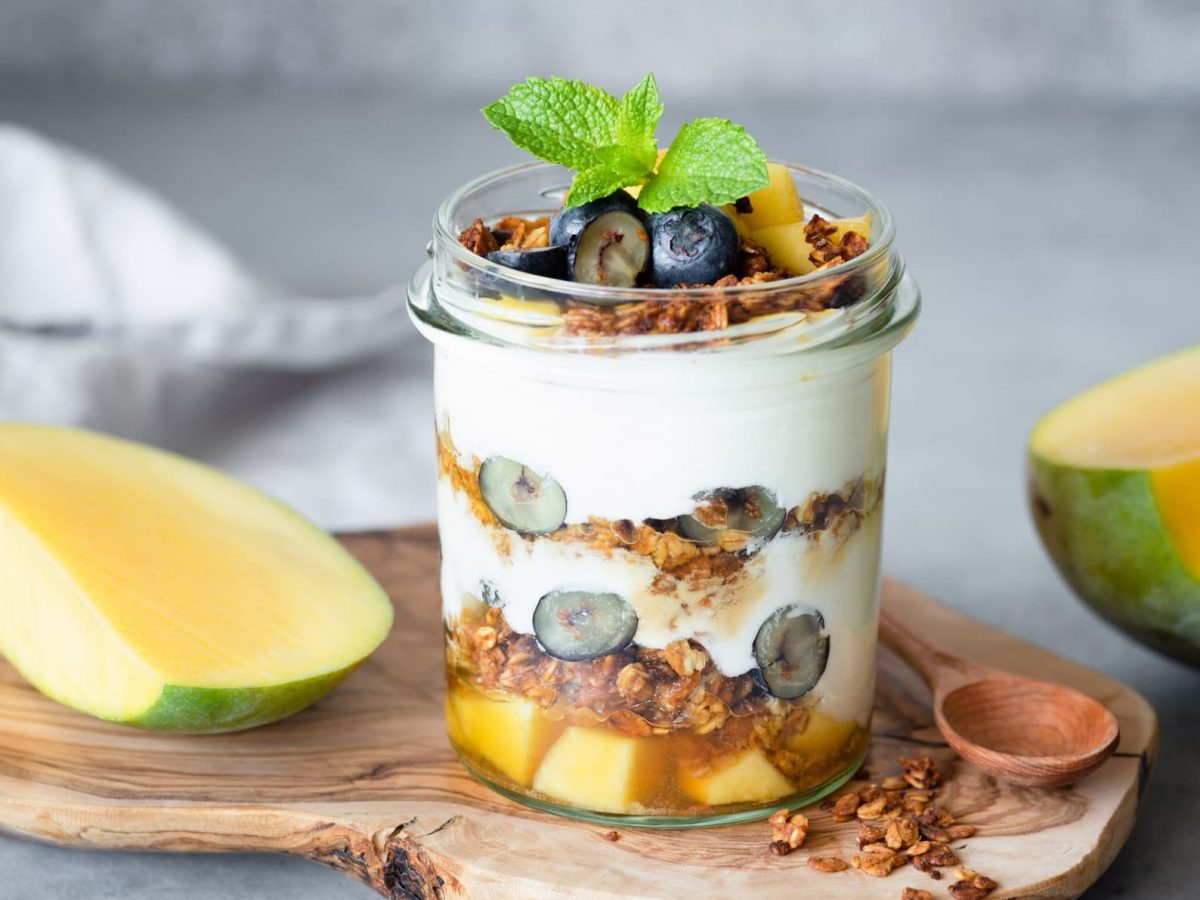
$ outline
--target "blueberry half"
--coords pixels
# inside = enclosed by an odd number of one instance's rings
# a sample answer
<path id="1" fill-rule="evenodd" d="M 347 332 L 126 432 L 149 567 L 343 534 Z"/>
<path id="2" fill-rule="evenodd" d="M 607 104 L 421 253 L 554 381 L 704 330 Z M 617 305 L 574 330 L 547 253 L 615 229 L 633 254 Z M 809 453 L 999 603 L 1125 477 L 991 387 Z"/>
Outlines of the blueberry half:
<path id="1" fill-rule="evenodd" d="M 526 273 L 552 278 L 565 279 L 567 275 L 567 249 L 561 245 L 536 248 L 515 250 L 499 250 L 488 253 L 485 257 L 490 261 Z"/>
<path id="2" fill-rule="evenodd" d="M 565 661 L 582 661 L 622 650 L 632 641 L 638 625 L 638 617 L 631 604 L 615 593 L 555 590 L 545 595 L 539 601 L 533 613 L 534 630 L 538 640 L 549 654 Z"/>
<path id="3" fill-rule="evenodd" d="M 601 214 L 613 210 L 622 210 L 632 214 L 641 220 L 644 215 L 638 207 L 635 199 L 624 190 L 618 190 L 612 194 L 577 206 L 562 209 L 551 218 L 549 226 L 549 241 L 551 245 L 568 246 L 577 238 L 587 224 Z"/>
<path id="4" fill-rule="evenodd" d="M 709 284 L 727 275 L 731 270 L 739 244 L 739 237 L 735 226 L 727 214 L 713 205 L 703 204 L 694 208 L 682 208 L 650 216 L 646 223 L 651 238 L 651 278 L 659 287 L 670 287 L 681 284 Z"/>
<path id="5" fill-rule="evenodd" d="M 548 534 L 558 529 L 565 521 L 567 505 L 565 493 L 557 481 L 548 475 L 537 472 L 524 464 L 506 457 L 494 456 L 484 461 L 480 469 L 479 478 L 480 491 L 486 504 L 503 526 L 527 534 Z"/>
<path id="6" fill-rule="evenodd" d="M 830 640 L 824 633 L 824 619 L 818 610 L 799 604 L 793 604 L 776 610 L 764 621 L 755 638 L 753 648 L 762 678 L 771 694 L 782 699 L 795 699 L 811 691 L 819 681 L 827 664 Z"/>
<path id="7" fill-rule="evenodd" d="M 729 530 L 745 533 L 750 541 L 766 541 L 777 533 L 785 520 L 786 511 L 778 502 L 774 492 L 756 485 L 734 489 L 720 489 L 696 496 L 697 500 L 707 503 L 717 515 L 710 519 L 711 524 L 707 524 L 695 515 L 683 515 L 678 518 L 679 529 L 683 536 L 702 546 L 716 545 L 722 532 Z M 723 522 L 719 514 L 724 509 Z"/>
<path id="8" fill-rule="evenodd" d="M 612 210 L 599 215 L 587 224 L 568 249 L 568 267 L 572 278 L 578 282 L 618 287 L 630 287 L 635 285 L 649 264 L 649 238 L 639 218 L 623 210 Z"/>

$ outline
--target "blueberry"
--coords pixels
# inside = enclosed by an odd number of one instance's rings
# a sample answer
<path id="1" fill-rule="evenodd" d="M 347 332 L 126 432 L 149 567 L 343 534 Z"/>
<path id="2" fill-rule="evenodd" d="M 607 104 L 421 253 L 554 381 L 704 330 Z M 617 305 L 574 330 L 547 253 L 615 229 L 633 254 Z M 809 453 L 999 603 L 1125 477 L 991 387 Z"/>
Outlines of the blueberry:
<path id="1" fill-rule="evenodd" d="M 750 541 L 767 541 L 779 531 L 786 517 L 786 511 L 778 502 L 773 492 L 761 486 L 750 486 L 736 489 L 723 488 L 701 494 L 695 497 L 707 506 L 705 516 L 685 515 L 678 518 L 679 530 L 687 538 L 704 547 L 717 545 L 722 532 L 729 530 L 745 533 Z"/>
<path id="2" fill-rule="evenodd" d="M 530 274 L 562 279 L 567 277 L 567 252 L 564 246 L 547 246 L 549 247 L 515 250 L 496 250 L 485 255 L 489 261 Z"/>
<path id="3" fill-rule="evenodd" d="M 682 284 L 711 284 L 730 272 L 739 244 L 738 232 L 729 216 L 714 206 L 703 204 L 694 208 L 681 208 L 650 216 L 646 223 L 651 239 L 651 278 L 659 287 L 670 287 Z"/>
<path id="4" fill-rule="evenodd" d="M 567 502 L 563 489 L 553 477 L 540 473 L 517 461 L 505 457 L 493 456 L 484 461 L 479 472 L 479 487 L 485 503 L 503 526 L 525 534 L 548 534 L 557 530 L 565 521 Z"/>
<path id="5" fill-rule="evenodd" d="M 549 228 L 549 244 L 559 246 L 568 246 L 574 242 L 586 225 L 603 213 L 613 210 L 622 210 L 637 216 L 640 221 L 645 216 L 638 207 L 635 199 L 624 190 L 618 190 L 612 194 L 574 207 L 564 208 L 551 218 Z"/>
<path id="6" fill-rule="evenodd" d="M 590 220 L 568 248 L 568 269 L 574 281 L 616 287 L 630 287 L 635 285 L 648 267 L 650 256 L 648 235 L 639 218 L 624 210 L 609 210 Z"/>
<path id="7" fill-rule="evenodd" d="M 633 607 L 620 594 L 572 590 L 554 590 L 542 597 L 535 608 L 533 616 L 534 629 L 538 640 L 550 655 L 569 661 L 581 661 L 620 651 L 632 641 L 638 625 L 638 617 Z"/>
<path id="8" fill-rule="evenodd" d="M 782 699 L 794 699 L 810 692 L 820 679 L 825 669 L 829 652 L 829 637 L 823 633 L 825 626 L 823 617 L 818 610 L 798 604 L 793 604 L 774 611 L 760 627 L 753 644 L 754 654 L 759 665 L 760 677 L 771 694 Z"/>

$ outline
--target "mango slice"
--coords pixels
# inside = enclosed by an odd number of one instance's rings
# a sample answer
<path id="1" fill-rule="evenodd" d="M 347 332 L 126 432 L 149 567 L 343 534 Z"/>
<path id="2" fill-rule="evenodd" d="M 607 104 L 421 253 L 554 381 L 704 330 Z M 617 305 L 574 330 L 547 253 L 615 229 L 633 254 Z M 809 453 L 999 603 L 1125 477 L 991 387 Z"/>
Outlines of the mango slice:
<path id="1" fill-rule="evenodd" d="M 805 218 L 803 206 L 790 172 L 786 166 L 778 163 L 767 163 L 769 185 L 750 194 L 749 199 L 753 211 L 741 214 L 743 222 L 752 231 L 780 225 L 803 222 Z"/>
<path id="2" fill-rule="evenodd" d="M 544 753 L 563 729 L 562 723 L 553 721 L 532 701 L 516 699 L 496 699 L 467 690 L 455 690 L 449 694 L 447 704 L 448 725 L 451 738 L 468 752 L 472 752 L 521 786 L 528 787 Z"/>
<path id="3" fill-rule="evenodd" d="M 568 727 L 546 755 L 534 778 L 533 789 L 567 804 L 585 809 L 613 813 L 629 813 L 639 804 L 647 804 L 661 788 L 664 775 L 664 763 L 660 741 L 644 737 L 627 737 L 597 728 Z"/>
<path id="4" fill-rule="evenodd" d="M 685 765 L 681 765 L 679 776 L 680 785 L 687 794 L 698 802 L 712 806 L 737 803 L 766 802 L 795 793 L 795 787 L 768 759 L 760 748 L 751 748 L 735 755 L 730 763 L 702 777 L 697 777 L 689 773 Z"/>
<path id="5" fill-rule="evenodd" d="M 789 270 L 796 275 L 803 275 L 814 271 L 816 267 L 809 257 L 813 250 L 812 246 L 806 242 L 804 221 L 776 225 L 756 230 L 751 233 L 751 239 L 761 245 L 770 256 L 772 262 Z"/>
<path id="6" fill-rule="evenodd" d="M 1034 428 L 1029 443 L 1029 487 L 1032 511 L 1041 537 L 1063 576 L 1083 599 L 1105 617 L 1150 646 L 1200 666 L 1200 349 L 1199 345 L 1137 368 L 1080 394 L 1045 415 Z"/>
<path id="7" fill-rule="evenodd" d="M 52 699 L 99 718 L 155 729 L 190 732 L 230 731 L 253 727 L 296 712 L 330 691 L 382 642 L 393 622 L 390 600 L 364 569 L 333 539 L 278 502 L 214 470 L 159 450 L 85 431 L 9 423 L 0 425 L 0 651 L 30 682 Z"/>

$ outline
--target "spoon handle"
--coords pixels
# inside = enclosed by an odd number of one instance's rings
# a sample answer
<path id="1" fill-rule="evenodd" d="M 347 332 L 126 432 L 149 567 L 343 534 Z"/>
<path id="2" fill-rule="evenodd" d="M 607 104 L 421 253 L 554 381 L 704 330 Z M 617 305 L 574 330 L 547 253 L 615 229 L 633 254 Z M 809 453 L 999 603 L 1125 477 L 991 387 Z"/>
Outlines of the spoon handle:
<path id="1" fill-rule="evenodd" d="M 950 689 L 987 672 L 984 667 L 947 653 L 918 634 L 885 597 L 881 604 L 879 626 L 879 636 L 882 643 L 894 652 L 920 675 L 925 684 L 935 693 Z"/>

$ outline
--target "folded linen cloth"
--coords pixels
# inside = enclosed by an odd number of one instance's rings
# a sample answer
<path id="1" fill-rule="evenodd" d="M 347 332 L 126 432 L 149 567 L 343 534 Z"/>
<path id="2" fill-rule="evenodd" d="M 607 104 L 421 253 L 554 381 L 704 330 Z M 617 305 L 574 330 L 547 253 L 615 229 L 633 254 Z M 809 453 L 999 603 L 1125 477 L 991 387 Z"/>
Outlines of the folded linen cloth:
<path id="1" fill-rule="evenodd" d="M 17 127 L 0 124 L 0 419 L 79 425 L 156 444 L 225 468 L 274 494 L 330 529 L 377 528 L 433 517 L 431 412 L 428 353 L 409 322 L 400 288 L 373 296 L 329 299 L 295 297 L 239 264 L 227 251 L 155 196 L 97 161 Z"/>

